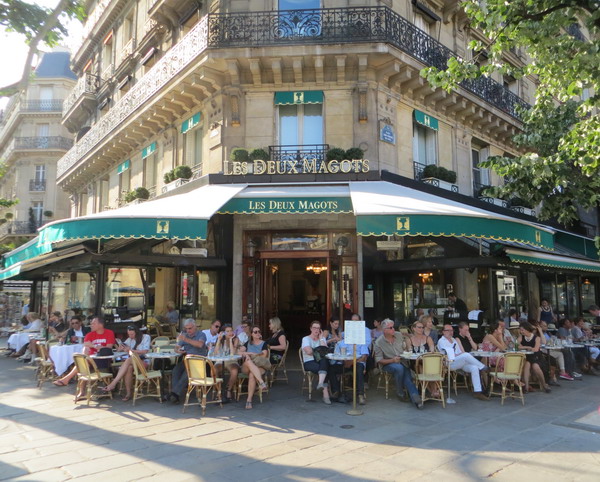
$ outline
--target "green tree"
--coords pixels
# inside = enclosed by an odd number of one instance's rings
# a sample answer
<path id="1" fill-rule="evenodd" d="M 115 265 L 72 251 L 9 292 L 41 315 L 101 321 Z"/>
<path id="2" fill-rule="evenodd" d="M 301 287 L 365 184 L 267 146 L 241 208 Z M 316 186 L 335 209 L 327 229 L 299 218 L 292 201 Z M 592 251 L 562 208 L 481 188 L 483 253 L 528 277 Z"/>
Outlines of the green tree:
<path id="1" fill-rule="evenodd" d="M 463 5 L 472 27 L 482 32 L 489 42 L 472 41 L 469 46 L 476 54 L 471 61 L 454 58 L 449 60 L 447 69 L 443 71 L 432 68 L 423 69 L 422 74 L 432 84 L 450 90 L 456 88 L 461 81 L 498 72 L 518 78 L 529 75 L 537 84 L 535 105 L 528 111 L 522 113 L 523 131 L 513 139 L 523 154 L 516 157 L 494 157 L 482 164 L 510 180 L 500 189 L 495 189 L 495 195 L 514 196 L 530 199 L 536 204 L 545 202 L 539 215 L 541 219 L 555 218 L 567 226 L 577 219 L 577 205 L 585 209 L 597 207 L 600 197 L 600 121 L 597 111 L 600 106 L 600 0 L 465 0 Z M 529 57 L 526 65 L 514 65 L 507 60 L 515 49 L 521 49 Z M 489 60 L 484 65 L 478 65 L 479 58 L 485 52 Z"/>
<path id="2" fill-rule="evenodd" d="M 0 0 L 0 26 L 5 27 L 7 31 L 22 34 L 29 48 L 21 79 L 13 84 L 0 87 L 0 96 L 9 96 L 25 89 L 28 83 L 31 70 L 32 61 L 38 50 L 39 45 L 43 43 L 49 46 L 55 46 L 67 33 L 65 22 L 69 19 L 75 19 L 83 20 L 85 15 L 84 4 L 83 0 L 60 0 L 54 9 L 47 8 L 21 0 Z"/>

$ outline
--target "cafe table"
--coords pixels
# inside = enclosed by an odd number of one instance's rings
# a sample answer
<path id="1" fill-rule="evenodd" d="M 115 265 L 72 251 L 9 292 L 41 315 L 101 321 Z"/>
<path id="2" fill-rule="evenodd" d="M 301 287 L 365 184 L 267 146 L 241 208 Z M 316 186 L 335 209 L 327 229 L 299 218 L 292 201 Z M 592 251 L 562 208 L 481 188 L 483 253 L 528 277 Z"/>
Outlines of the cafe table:
<path id="1" fill-rule="evenodd" d="M 20 332 L 16 333 L 13 333 L 8 339 L 7 343 L 8 347 L 18 351 L 30 342 L 31 339 L 40 336 L 40 332 Z"/>
<path id="2" fill-rule="evenodd" d="M 74 361 L 73 355 L 77 353 L 82 353 L 84 345 L 82 344 L 72 344 L 70 345 L 54 345 L 50 347 L 49 355 L 54 364 L 57 375 L 62 375 Z"/>

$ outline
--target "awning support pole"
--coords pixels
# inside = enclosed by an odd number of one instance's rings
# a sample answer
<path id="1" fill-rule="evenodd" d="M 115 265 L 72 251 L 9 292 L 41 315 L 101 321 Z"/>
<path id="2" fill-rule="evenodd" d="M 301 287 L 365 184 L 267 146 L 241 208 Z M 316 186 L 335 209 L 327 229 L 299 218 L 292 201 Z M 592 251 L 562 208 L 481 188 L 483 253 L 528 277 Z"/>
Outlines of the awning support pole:
<path id="1" fill-rule="evenodd" d="M 99 255 L 101 252 L 101 239 L 98 239 L 98 243 L 97 252 Z"/>

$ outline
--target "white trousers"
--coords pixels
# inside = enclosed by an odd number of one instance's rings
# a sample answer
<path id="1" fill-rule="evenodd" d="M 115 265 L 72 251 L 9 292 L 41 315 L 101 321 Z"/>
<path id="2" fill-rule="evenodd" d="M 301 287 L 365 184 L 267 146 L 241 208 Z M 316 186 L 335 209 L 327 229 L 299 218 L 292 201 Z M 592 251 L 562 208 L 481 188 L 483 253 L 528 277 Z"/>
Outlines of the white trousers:
<path id="1" fill-rule="evenodd" d="M 562 352 L 554 350 L 551 350 L 548 352 L 551 357 L 555 359 L 559 367 L 560 372 L 563 373 L 565 372 L 565 367 L 564 356 Z"/>
<path id="2" fill-rule="evenodd" d="M 600 353 L 600 349 L 597 347 L 589 347 L 590 357 L 594 359 L 596 359 Z"/>
<path id="3" fill-rule="evenodd" d="M 481 381 L 479 371 L 485 367 L 485 365 L 477 360 L 469 353 L 461 353 L 451 362 L 449 366 L 451 370 L 457 370 L 461 369 L 470 374 L 475 393 L 482 391 Z"/>

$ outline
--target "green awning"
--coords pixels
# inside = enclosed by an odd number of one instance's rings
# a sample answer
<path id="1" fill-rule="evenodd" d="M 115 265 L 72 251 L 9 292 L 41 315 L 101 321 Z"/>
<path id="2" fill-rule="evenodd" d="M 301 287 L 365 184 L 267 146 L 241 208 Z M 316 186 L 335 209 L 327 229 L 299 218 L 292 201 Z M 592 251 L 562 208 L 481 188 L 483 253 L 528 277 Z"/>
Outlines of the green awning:
<path id="1" fill-rule="evenodd" d="M 142 159 L 144 159 L 149 156 L 156 151 L 156 142 L 153 142 L 142 150 Z"/>
<path id="2" fill-rule="evenodd" d="M 21 268 L 20 263 L 19 265 L 8 267 L 10 268 L 0 270 L 0 281 L 2 281 L 18 275 L 20 272 Z"/>
<path id="3" fill-rule="evenodd" d="M 549 249 L 553 249 L 553 237 L 551 233 L 538 229 L 532 225 L 518 224 L 507 220 L 462 216 L 446 216 L 431 214 L 416 214 L 408 216 L 385 215 L 357 216 L 357 234 L 364 236 L 389 236 L 394 235 L 419 236 L 466 237 L 519 242 Z"/>
<path id="4" fill-rule="evenodd" d="M 266 214 L 270 213 L 303 214 L 330 213 L 353 213 L 352 200 L 348 197 L 300 197 L 276 197 L 236 198 L 232 199 L 221 208 L 218 212 L 221 214 Z"/>
<path id="5" fill-rule="evenodd" d="M 305 104 L 322 104 L 324 96 L 322 91 L 292 91 L 288 92 L 275 92 L 275 105 Z"/>
<path id="6" fill-rule="evenodd" d="M 437 131 L 439 128 L 439 122 L 436 118 L 424 113 L 424 112 L 418 110 L 414 110 L 414 118 L 417 123 L 433 130 Z"/>
<path id="7" fill-rule="evenodd" d="M 131 165 L 131 161 L 129 160 L 127 160 L 122 163 L 118 165 L 117 170 L 117 174 L 120 174 L 124 172 L 129 169 Z"/>
<path id="8" fill-rule="evenodd" d="M 600 273 L 600 263 L 591 260 L 587 260 L 544 253 L 540 253 L 532 251 L 513 249 L 506 249 L 506 253 L 512 262 L 541 266 L 552 268 L 559 268 L 587 272 Z"/>
<path id="9" fill-rule="evenodd" d="M 184 134 L 199 124 L 201 117 L 201 113 L 199 112 L 195 114 L 195 115 L 188 119 L 183 122 L 181 126 L 181 133 Z"/>
<path id="10" fill-rule="evenodd" d="M 39 237 L 37 237 L 32 240 L 8 253 L 4 257 L 4 266 L 9 267 L 28 260 L 32 258 L 52 251 L 52 245 L 39 245 Z"/>
<path id="11" fill-rule="evenodd" d="M 592 259 L 599 259 L 598 248 L 597 248 L 593 239 L 561 231 L 557 231 L 555 235 L 555 242 L 575 252 Z"/>

